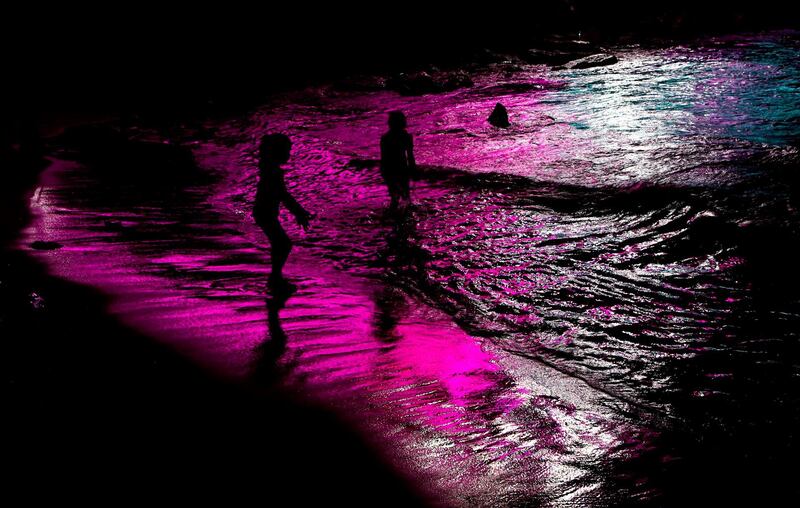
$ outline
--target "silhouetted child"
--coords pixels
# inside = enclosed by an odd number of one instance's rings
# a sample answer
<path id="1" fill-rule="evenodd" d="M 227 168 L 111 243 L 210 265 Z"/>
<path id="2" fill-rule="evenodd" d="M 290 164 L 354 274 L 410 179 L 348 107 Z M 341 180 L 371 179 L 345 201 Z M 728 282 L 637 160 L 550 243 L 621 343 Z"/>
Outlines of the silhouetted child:
<path id="1" fill-rule="evenodd" d="M 291 291 L 296 288 L 284 279 L 282 271 L 292 247 L 292 243 L 279 221 L 279 207 L 282 202 L 295 217 L 299 225 L 307 230 L 309 224 L 310 214 L 288 193 L 284 179 L 284 171 L 280 166 L 289 160 L 291 149 L 291 140 L 283 134 L 270 134 L 262 138 L 259 149 L 259 179 L 253 213 L 254 218 L 269 239 L 271 246 L 271 261 L 272 269 L 269 280 L 270 290 L 278 293 Z"/>
<path id="2" fill-rule="evenodd" d="M 381 137 L 381 161 L 380 168 L 381 174 L 387 186 L 391 200 L 390 205 L 392 209 L 396 209 L 400 199 L 410 200 L 409 186 L 412 173 L 416 170 L 416 166 L 413 151 L 413 142 L 411 134 L 406 130 L 407 122 L 405 115 L 399 111 L 389 112 L 388 124 L 390 129 Z"/>

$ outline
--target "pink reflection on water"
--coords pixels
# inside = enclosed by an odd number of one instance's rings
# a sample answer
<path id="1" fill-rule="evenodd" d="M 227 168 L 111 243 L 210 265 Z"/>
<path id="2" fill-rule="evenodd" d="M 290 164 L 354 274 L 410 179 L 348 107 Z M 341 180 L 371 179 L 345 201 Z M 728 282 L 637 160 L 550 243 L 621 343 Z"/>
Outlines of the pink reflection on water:
<path id="1" fill-rule="evenodd" d="M 413 375 L 423 383 L 438 381 L 446 396 L 447 401 L 457 407 L 465 407 L 471 400 L 474 404 L 477 397 L 490 392 L 496 387 L 501 370 L 492 360 L 492 356 L 482 351 L 474 341 L 461 341 L 445 338 L 440 334 L 432 334 L 430 324 L 409 323 L 397 326 L 397 332 L 403 339 L 392 348 L 388 354 L 396 364 L 413 366 Z M 451 335 L 462 336 L 453 324 L 453 329 Z"/>

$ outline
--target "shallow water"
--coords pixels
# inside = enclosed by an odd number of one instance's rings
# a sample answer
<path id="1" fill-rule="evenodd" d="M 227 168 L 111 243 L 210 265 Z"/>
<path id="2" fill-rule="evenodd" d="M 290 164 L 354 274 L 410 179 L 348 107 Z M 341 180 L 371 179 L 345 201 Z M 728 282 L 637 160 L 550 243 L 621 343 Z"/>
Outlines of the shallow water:
<path id="1" fill-rule="evenodd" d="M 240 379 L 278 384 L 350 415 L 378 443 L 394 442 L 388 455 L 443 503 L 589 505 L 666 502 L 688 488 L 723 490 L 719 478 L 747 477 L 752 488 L 794 490 L 776 475 L 780 461 L 793 456 L 798 410 L 798 303 L 796 256 L 800 114 L 800 42 L 795 32 L 710 40 L 699 46 L 662 49 L 618 48 L 618 65 L 577 71 L 551 71 L 535 65 L 518 72 L 488 67 L 475 75 L 476 86 L 445 94 L 405 98 L 388 91 L 350 92 L 323 86 L 278 97 L 247 118 L 215 125 L 212 140 L 191 142 L 200 166 L 214 176 L 206 184 L 147 190 L 67 168 L 54 172 L 33 204 L 39 216 L 26 238 L 59 241 L 66 247 L 43 255 L 58 273 L 116 294 L 119 313 L 136 325 L 164 336 L 205 365 Z M 295 143 L 287 177 L 291 191 L 317 218 L 308 234 L 289 226 L 298 246 L 288 268 L 302 289 L 275 318 L 263 304 L 266 242 L 249 217 L 255 186 L 255 145 L 262 134 L 275 131 L 287 133 Z M 388 110 L 406 111 L 423 173 L 412 189 L 414 205 L 398 216 L 386 212 L 387 197 L 374 163 Z M 484 121 L 498 100 L 509 109 L 512 128 L 496 129 Z"/>

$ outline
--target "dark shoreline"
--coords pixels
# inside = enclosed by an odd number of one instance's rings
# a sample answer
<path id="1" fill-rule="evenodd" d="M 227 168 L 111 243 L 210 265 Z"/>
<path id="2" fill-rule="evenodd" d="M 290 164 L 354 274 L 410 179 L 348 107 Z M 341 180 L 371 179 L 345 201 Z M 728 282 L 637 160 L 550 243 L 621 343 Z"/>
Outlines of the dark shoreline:
<path id="1" fill-rule="evenodd" d="M 343 504 L 373 505 L 379 500 L 400 506 L 424 505 L 428 502 L 339 420 L 317 408 L 299 404 L 267 386 L 246 386 L 218 380 L 165 346 L 118 323 L 106 313 L 107 298 L 89 288 L 50 276 L 41 264 L 11 245 L 17 230 L 27 221 L 27 200 L 32 194 L 38 163 L 24 171 L 22 164 L 16 168 L 29 179 L 4 186 L 3 220 L 0 333 L 3 337 L 4 383 L 7 393 L 5 443 L 9 498 L 101 502 L 111 499 L 224 500 L 228 502 L 262 498 L 290 500 L 294 503 L 339 502 Z"/>

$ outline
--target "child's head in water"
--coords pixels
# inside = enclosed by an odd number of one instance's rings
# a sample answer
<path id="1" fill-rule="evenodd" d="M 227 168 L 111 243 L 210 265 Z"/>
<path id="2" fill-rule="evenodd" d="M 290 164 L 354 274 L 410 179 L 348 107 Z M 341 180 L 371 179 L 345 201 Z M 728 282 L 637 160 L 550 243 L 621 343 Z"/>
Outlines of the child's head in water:
<path id="1" fill-rule="evenodd" d="M 279 165 L 285 163 L 289 160 L 292 144 L 288 136 L 281 134 L 269 134 L 262 137 L 259 148 L 259 155 L 261 164 L 275 164 Z"/>
<path id="2" fill-rule="evenodd" d="M 407 121 L 406 117 L 402 111 L 390 111 L 388 118 L 388 123 L 390 130 L 396 131 L 406 129 L 407 125 Z"/>

